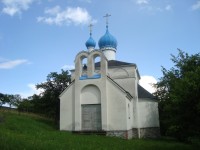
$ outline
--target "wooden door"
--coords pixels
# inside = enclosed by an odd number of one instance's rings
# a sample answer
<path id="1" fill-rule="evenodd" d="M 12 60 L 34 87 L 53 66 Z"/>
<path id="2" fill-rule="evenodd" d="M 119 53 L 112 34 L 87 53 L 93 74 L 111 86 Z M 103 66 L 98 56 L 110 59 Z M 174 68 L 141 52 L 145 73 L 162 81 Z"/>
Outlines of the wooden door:
<path id="1" fill-rule="evenodd" d="M 88 130 L 93 131 L 100 130 L 102 129 L 101 120 L 101 106 L 100 104 L 97 104 L 93 105 L 82 105 L 82 130 Z"/>

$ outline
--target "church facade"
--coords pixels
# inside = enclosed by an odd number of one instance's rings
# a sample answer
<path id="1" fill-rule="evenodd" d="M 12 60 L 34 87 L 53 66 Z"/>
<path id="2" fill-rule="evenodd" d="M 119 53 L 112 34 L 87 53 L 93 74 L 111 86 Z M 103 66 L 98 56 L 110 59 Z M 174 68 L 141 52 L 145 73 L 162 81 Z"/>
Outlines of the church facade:
<path id="1" fill-rule="evenodd" d="M 100 39 L 98 43 L 100 49 L 95 49 L 96 44 L 90 31 L 90 36 L 86 43 L 87 51 L 82 51 L 77 54 L 75 58 L 75 69 L 71 71 L 71 77 L 72 83 L 60 94 L 60 130 L 63 130 L 75 132 L 103 132 L 108 136 L 115 136 L 125 138 L 125 139 L 150 137 L 151 138 L 159 136 L 159 124 L 158 103 L 151 94 L 139 85 L 140 75 L 136 64 L 116 60 L 115 57 L 117 49 L 117 40 L 109 32 L 107 24 L 106 28 L 106 32 Z M 85 59 L 87 63 L 84 65 L 83 63 Z M 98 59 L 98 62 L 94 61 Z"/>

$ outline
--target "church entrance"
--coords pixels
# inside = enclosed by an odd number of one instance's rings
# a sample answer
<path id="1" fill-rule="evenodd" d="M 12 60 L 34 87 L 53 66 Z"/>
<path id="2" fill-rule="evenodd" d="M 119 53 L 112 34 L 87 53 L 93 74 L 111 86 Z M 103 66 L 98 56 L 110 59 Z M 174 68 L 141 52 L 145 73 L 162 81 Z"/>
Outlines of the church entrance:
<path id="1" fill-rule="evenodd" d="M 102 130 L 101 117 L 101 105 L 99 104 L 84 104 L 86 105 L 82 105 L 82 130 L 84 130 L 97 131 Z"/>

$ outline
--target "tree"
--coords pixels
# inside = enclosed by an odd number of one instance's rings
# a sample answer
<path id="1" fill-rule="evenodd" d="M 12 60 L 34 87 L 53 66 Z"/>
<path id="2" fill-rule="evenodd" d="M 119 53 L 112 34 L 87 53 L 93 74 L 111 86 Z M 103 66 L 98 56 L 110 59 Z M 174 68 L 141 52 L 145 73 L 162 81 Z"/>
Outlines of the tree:
<path id="1" fill-rule="evenodd" d="M 12 106 L 16 106 L 17 107 L 18 106 L 20 101 L 21 101 L 21 96 L 18 94 L 13 95 L 9 94 L 4 94 L 0 93 L 0 106 L 3 106 L 1 105 L 8 103 L 10 105 L 10 109 Z"/>
<path id="2" fill-rule="evenodd" d="M 0 107 L 5 104 L 5 98 L 4 94 L 0 93 Z"/>
<path id="3" fill-rule="evenodd" d="M 168 70 L 162 67 L 163 78 L 162 76 L 157 84 L 157 91 L 155 94 L 159 100 L 160 121 L 161 129 L 161 133 L 168 135 L 173 136 L 181 140 L 186 140 L 190 137 L 196 136 L 200 136 L 200 54 L 190 55 L 178 49 L 179 53 L 178 56 L 171 55 L 172 57 L 172 61 L 175 66 Z"/>
<path id="4" fill-rule="evenodd" d="M 18 94 L 13 95 L 11 94 L 5 94 L 5 102 L 6 102 L 10 105 L 10 109 L 12 106 L 16 106 L 16 108 L 21 100 L 21 96 Z"/>
<path id="5" fill-rule="evenodd" d="M 41 104 L 37 106 L 44 112 L 42 113 L 49 117 L 54 118 L 57 123 L 59 121 L 59 117 L 60 103 L 59 96 L 64 89 L 69 85 L 71 81 L 70 76 L 68 71 L 61 70 L 61 74 L 59 74 L 56 72 L 51 72 L 47 77 L 47 81 L 36 85 L 37 89 L 43 89 L 44 92 L 42 94 L 40 100 Z M 36 104 L 37 103 L 36 101 L 38 100 L 35 100 Z"/>
<path id="6" fill-rule="evenodd" d="M 27 99 L 23 99 L 23 100 L 19 102 L 18 109 L 18 111 L 22 112 L 20 111 L 25 112 L 33 112 L 33 105 L 31 100 Z"/>

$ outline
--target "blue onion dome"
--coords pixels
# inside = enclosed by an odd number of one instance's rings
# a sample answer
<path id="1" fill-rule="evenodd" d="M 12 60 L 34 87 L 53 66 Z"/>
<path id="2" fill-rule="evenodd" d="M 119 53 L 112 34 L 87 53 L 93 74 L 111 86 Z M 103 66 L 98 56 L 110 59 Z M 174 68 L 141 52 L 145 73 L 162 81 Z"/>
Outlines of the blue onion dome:
<path id="1" fill-rule="evenodd" d="M 96 43 L 92 37 L 91 38 L 91 34 L 88 40 L 87 40 L 85 44 L 87 48 L 91 48 L 89 47 L 95 48 L 96 44 Z"/>
<path id="2" fill-rule="evenodd" d="M 117 49 L 117 42 L 116 38 L 109 33 L 108 28 L 106 29 L 106 33 L 99 39 L 98 44 L 100 49 L 106 48 L 109 47 L 116 49 Z"/>

